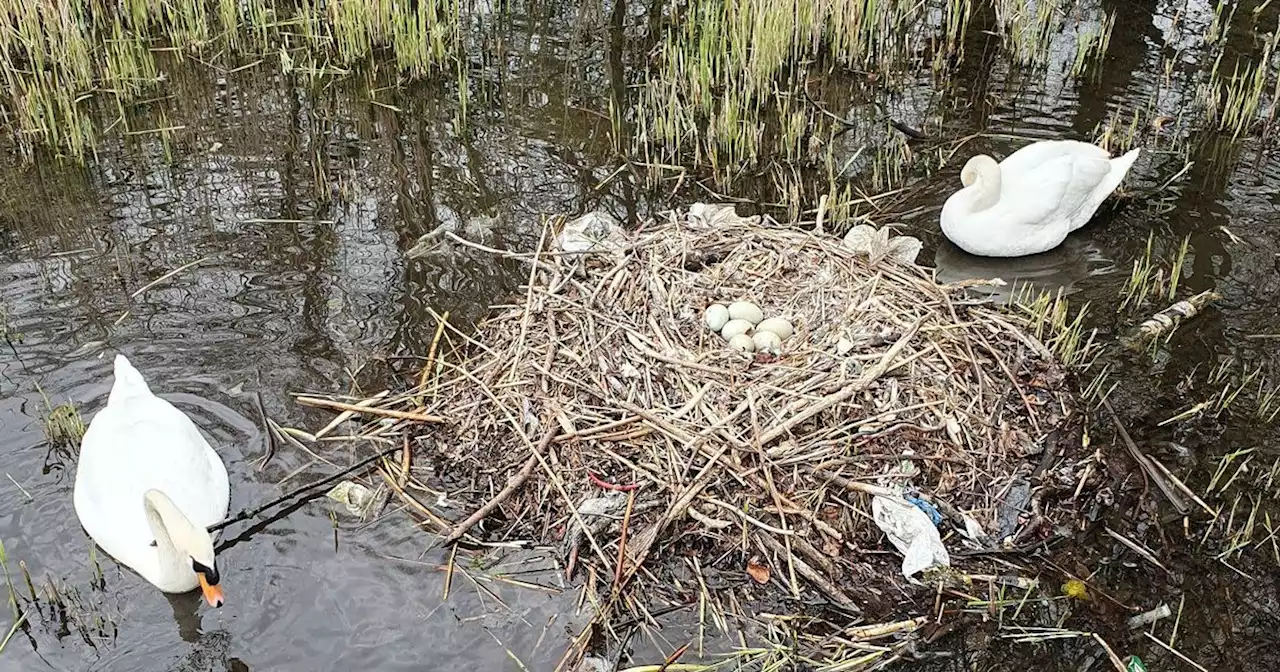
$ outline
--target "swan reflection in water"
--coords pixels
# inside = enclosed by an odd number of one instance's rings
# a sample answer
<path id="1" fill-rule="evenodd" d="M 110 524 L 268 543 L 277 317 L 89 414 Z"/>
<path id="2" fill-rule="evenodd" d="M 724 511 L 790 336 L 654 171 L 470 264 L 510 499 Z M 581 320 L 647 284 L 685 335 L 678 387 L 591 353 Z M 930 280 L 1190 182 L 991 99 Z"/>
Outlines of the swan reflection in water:
<path id="1" fill-rule="evenodd" d="M 997 302 L 1006 303 L 1015 292 L 1036 291 L 1061 292 L 1065 296 L 1079 291 L 1076 285 L 1087 278 L 1109 272 L 1114 264 L 1086 237 L 1073 236 L 1068 238 L 1059 246 L 1047 252 L 1029 256 L 1013 258 L 996 258 L 971 255 L 944 238 L 939 241 L 934 260 L 937 282 L 944 283 L 998 278 L 1007 283 L 1001 286 L 981 285 L 971 287 L 971 291 L 985 295 Z"/>

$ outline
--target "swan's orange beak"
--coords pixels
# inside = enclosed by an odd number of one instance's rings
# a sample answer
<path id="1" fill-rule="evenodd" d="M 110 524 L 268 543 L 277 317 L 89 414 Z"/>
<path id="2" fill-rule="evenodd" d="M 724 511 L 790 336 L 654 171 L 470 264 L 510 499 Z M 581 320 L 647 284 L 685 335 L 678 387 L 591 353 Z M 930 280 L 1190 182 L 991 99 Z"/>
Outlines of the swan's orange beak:
<path id="1" fill-rule="evenodd" d="M 204 573 L 197 572 L 198 580 L 203 594 L 208 604 L 212 607 L 217 608 L 222 606 L 224 602 L 224 594 L 220 585 L 208 583 Z"/>

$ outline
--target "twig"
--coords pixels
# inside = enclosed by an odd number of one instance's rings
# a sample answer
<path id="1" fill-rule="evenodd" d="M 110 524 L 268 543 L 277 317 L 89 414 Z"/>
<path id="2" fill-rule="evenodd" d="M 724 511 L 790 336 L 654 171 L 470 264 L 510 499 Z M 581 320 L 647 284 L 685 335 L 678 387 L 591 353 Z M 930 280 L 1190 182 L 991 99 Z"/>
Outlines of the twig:
<path id="1" fill-rule="evenodd" d="M 1107 526 L 1104 531 L 1114 539 L 1131 550 L 1150 563 L 1170 574 L 1170 570 L 1161 563 L 1159 561 L 1150 550 L 1137 542 L 1130 539 L 1116 532 Z"/>
<path id="2" fill-rule="evenodd" d="M 261 418 L 262 426 L 262 430 L 266 437 L 264 454 L 257 462 L 257 469 L 260 471 L 265 468 L 274 455 L 276 450 L 276 437 L 268 417 L 266 414 L 260 391 L 254 390 L 254 399 Z"/>
<path id="3" fill-rule="evenodd" d="M 143 293 L 152 288 L 164 282 L 170 278 L 192 267 L 207 261 L 211 257 L 203 257 L 183 265 L 170 271 L 141 287 L 130 295 L 130 299 L 136 298 Z"/>
<path id="4" fill-rule="evenodd" d="M 1109 659 L 1118 672 L 1127 672 L 1123 663 L 1106 641 L 1096 632 L 1091 635 L 1105 650 Z"/>
<path id="5" fill-rule="evenodd" d="M 617 564 L 615 570 L 612 591 L 614 595 L 618 595 L 621 585 L 621 581 L 624 569 L 626 555 L 625 555 L 628 530 L 635 499 L 635 493 L 633 489 L 629 494 L 625 511 L 622 523 L 618 546 Z"/>
<path id="6" fill-rule="evenodd" d="M 820 413 L 859 394 L 890 369 L 893 362 L 918 331 L 924 319 L 919 317 L 915 322 L 881 358 L 875 365 L 866 371 L 856 380 L 843 390 L 807 407 L 802 411 L 764 433 L 760 438 L 760 445 L 764 446 L 787 433 L 800 424 L 814 417 Z"/>
<path id="7" fill-rule="evenodd" d="M 472 527 L 485 518 L 503 502 L 518 490 L 530 476 L 539 463 L 539 458 L 547 449 L 556 436 L 558 427 L 550 425 L 532 454 L 526 461 L 518 473 L 510 478 L 505 488 L 464 520 L 454 526 L 451 532 L 444 538 L 443 543 L 447 544 L 454 543 Z"/>
<path id="8" fill-rule="evenodd" d="M 1103 407 L 1107 410 L 1120 437 L 1139 466 L 1151 479 L 1155 481 L 1158 488 L 1181 515 L 1186 515 L 1190 509 L 1184 500 L 1175 492 L 1173 487 L 1153 465 L 1148 457 L 1141 451 L 1123 426 L 1108 399 L 1102 399 Z"/>
<path id="9" fill-rule="evenodd" d="M 334 418 L 326 425 L 314 434 L 315 439 L 318 440 L 333 430 L 347 420 L 356 415 L 356 411 L 347 410 L 342 412 Z M 389 394 L 389 390 L 385 390 L 370 398 L 360 401 L 355 405 L 363 408 L 367 408 L 378 401 L 384 398 Z"/>
<path id="10" fill-rule="evenodd" d="M 1149 632 L 1144 631 L 1144 635 L 1150 639 L 1158 645 L 1193 667 L 1202 672 L 1209 672 L 1206 668 L 1154 636 Z"/>
<path id="11" fill-rule="evenodd" d="M 302 396 L 296 398 L 297 403 L 308 406 L 327 408 L 336 410 L 349 411 L 360 414 L 375 415 L 399 419 L 410 420 L 427 423 L 446 423 L 447 419 L 441 416 L 408 412 L 375 407 L 367 407 L 314 397 Z"/>
<path id="12" fill-rule="evenodd" d="M 852 599 L 837 586 L 801 559 L 787 552 L 784 546 L 770 535 L 762 532 L 756 532 L 755 538 L 777 555 L 789 557 L 797 572 L 813 584 L 820 590 L 828 595 L 843 608 L 859 614 L 861 610 Z"/>

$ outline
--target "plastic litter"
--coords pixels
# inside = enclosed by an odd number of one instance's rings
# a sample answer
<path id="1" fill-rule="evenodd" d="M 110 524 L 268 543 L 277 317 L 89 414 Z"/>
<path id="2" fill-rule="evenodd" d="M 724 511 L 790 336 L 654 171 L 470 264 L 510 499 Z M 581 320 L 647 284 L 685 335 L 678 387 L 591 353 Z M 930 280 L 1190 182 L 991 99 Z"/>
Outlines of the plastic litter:
<path id="1" fill-rule="evenodd" d="M 943 517 L 933 505 L 919 497 L 908 495 L 904 495 L 905 499 L 927 514 L 934 526 L 940 525 L 943 521 Z"/>
<path id="2" fill-rule="evenodd" d="M 922 247 L 920 239 L 910 236 L 891 236 L 888 228 L 880 229 L 867 225 L 856 225 L 844 237 L 844 244 L 857 252 L 866 254 L 874 264 L 887 255 L 908 263 L 914 263 Z"/>
<path id="3" fill-rule="evenodd" d="M 902 570 L 903 576 L 910 578 L 915 574 L 934 566 L 950 566 L 949 554 L 942 542 L 938 530 L 926 512 L 908 500 L 877 495 L 872 498 L 873 517 L 877 525 L 904 556 Z"/>
<path id="4" fill-rule="evenodd" d="M 596 211 L 584 215 L 565 224 L 562 230 L 556 237 L 556 247 L 565 252 L 580 253 L 595 251 L 618 251 L 625 247 L 626 239 L 621 226 L 616 219 L 606 213 Z"/>
<path id="5" fill-rule="evenodd" d="M 375 501 L 374 492 L 365 486 L 352 481 L 344 480 L 327 492 L 326 496 L 344 505 L 348 512 L 362 518 L 366 516 Z"/>

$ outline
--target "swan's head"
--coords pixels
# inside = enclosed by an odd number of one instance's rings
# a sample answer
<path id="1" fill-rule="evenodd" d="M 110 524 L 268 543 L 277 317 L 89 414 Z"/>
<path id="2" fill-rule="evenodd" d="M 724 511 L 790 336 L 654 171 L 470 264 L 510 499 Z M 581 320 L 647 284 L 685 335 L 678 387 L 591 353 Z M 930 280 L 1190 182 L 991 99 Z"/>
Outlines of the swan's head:
<path id="1" fill-rule="evenodd" d="M 998 173 L 999 169 L 998 163 L 991 157 L 987 155 L 976 155 L 967 161 L 961 172 L 961 182 L 964 187 L 968 187 L 977 182 L 980 178 L 993 173 Z"/>
<path id="2" fill-rule="evenodd" d="M 217 566 L 212 536 L 206 528 L 192 524 L 189 520 L 164 493 L 154 489 L 146 492 L 145 500 L 160 517 L 178 556 L 178 561 L 187 565 L 195 573 L 204 597 L 209 605 L 216 608 L 224 604 L 224 595 Z"/>
<path id="3" fill-rule="evenodd" d="M 189 557 L 192 569 L 197 576 L 203 594 L 210 607 L 221 607 L 225 599 L 216 562 L 212 537 L 206 529 L 192 525 L 187 527 L 190 533 L 186 538 L 174 535 L 173 539 L 176 547 Z"/>

